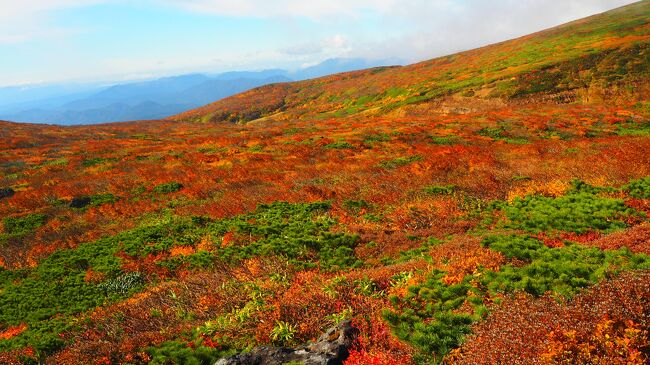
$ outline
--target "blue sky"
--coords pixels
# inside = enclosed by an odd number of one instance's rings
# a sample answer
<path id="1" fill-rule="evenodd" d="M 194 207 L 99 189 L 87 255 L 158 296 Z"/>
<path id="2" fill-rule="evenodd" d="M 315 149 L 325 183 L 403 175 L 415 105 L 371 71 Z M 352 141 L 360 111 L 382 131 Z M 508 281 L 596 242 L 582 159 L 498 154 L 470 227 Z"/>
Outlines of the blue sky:
<path id="1" fill-rule="evenodd" d="M 21 0 L 0 0 L 0 86 L 58 82 L 120 81 L 194 72 L 214 72 L 276 68 L 297 68 L 335 57 L 399 58 L 409 62 L 422 60 L 519 36 L 633 2 L 627 0 L 350 0 Z"/>

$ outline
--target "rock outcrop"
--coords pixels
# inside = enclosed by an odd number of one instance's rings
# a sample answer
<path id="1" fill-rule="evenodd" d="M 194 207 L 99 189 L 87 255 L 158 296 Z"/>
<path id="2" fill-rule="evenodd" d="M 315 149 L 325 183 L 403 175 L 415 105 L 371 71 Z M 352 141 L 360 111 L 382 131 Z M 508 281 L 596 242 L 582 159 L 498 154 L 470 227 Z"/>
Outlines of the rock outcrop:
<path id="1" fill-rule="evenodd" d="M 214 365 L 280 365 L 288 363 L 296 363 L 308 365 L 341 365 L 345 359 L 349 356 L 349 350 L 355 342 L 359 333 L 358 329 L 353 328 L 350 321 L 344 321 L 337 325 L 327 330 L 316 342 L 305 345 L 295 349 L 286 347 L 258 347 L 249 352 L 218 360 Z"/>
<path id="2" fill-rule="evenodd" d="M 79 208 L 77 209 L 84 208 L 91 204 L 92 200 L 90 197 L 82 196 L 80 197 L 74 197 L 70 203 L 69 202 L 69 206 L 72 208 Z"/>
<path id="3" fill-rule="evenodd" d="M 15 192 L 13 189 L 9 188 L 0 188 L 0 199 L 12 197 L 15 193 Z"/>

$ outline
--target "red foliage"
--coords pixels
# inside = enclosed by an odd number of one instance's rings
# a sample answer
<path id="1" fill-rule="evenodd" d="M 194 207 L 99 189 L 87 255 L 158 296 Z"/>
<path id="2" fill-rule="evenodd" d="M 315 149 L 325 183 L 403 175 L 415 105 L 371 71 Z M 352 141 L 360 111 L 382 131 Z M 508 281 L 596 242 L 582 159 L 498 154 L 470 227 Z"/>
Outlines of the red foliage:
<path id="1" fill-rule="evenodd" d="M 650 320 L 647 315 L 650 311 L 650 271 L 623 274 L 609 282 L 601 283 L 579 295 L 569 302 L 561 303 L 550 297 L 535 299 L 524 294 L 508 299 L 484 321 L 478 323 L 474 328 L 474 333 L 463 346 L 448 359 L 448 363 L 477 365 L 498 363 L 521 364 L 547 363 L 550 358 L 552 363 L 565 363 L 563 359 L 573 359 L 568 363 L 622 364 L 631 359 L 636 359 L 629 364 L 642 364 L 650 359 L 647 350 L 647 332 L 650 327 Z M 576 361 L 586 356 L 592 360 L 588 362 Z"/>
<path id="2" fill-rule="evenodd" d="M 394 357 L 389 354 L 381 353 L 376 353 L 370 354 L 364 351 L 356 351 L 352 350 L 349 357 L 345 362 L 344 360 L 344 365 L 408 365 L 413 363 L 412 359 L 408 356 L 398 357 Z"/>
<path id="3" fill-rule="evenodd" d="M 650 223 L 646 223 L 629 228 L 623 231 L 613 233 L 591 242 L 583 243 L 591 246 L 598 247 L 602 249 L 609 249 L 613 250 L 625 247 L 629 248 L 633 252 L 650 254 Z"/>

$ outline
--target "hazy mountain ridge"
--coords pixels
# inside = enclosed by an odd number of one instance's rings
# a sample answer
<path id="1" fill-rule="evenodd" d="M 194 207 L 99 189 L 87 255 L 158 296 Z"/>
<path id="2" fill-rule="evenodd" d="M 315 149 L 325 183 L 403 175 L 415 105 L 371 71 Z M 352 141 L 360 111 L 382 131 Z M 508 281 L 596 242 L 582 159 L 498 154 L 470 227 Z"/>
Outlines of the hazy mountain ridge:
<path id="1" fill-rule="evenodd" d="M 60 124 L 87 124 L 163 118 L 189 110 L 256 87 L 276 83 L 303 80 L 335 73 L 361 69 L 397 60 L 331 59 L 320 64 L 293 71 L 274 69 L 259 71 L 234 71 L 213 76 L 202 74 L 190 74 L 103 87 L 96 85 L 56 85 L 30 88 L 29 86 L 0 88 L 0 118 L 22 122 L 34 122 Z"/>

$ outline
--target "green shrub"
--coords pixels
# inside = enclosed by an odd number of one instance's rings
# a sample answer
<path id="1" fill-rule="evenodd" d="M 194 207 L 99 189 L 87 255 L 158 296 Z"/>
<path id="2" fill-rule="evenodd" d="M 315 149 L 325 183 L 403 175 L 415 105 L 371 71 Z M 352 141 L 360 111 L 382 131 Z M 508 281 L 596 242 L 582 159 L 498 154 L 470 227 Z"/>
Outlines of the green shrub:
<path id="1" fill-rule="evenodd" d="M 234 231 L 249 237 L 254 237 L 255 240 L 245 245 L 235 245 L 226 247 L 219 250 L 218 257 L 226 261 L 238 260 L 258 256 L 279 256 L 284 257 L 292 264 L 300 268 L 310 268 L 318 266 L 325 270 L 334 270 L 346 267 L 355 267 L 360 265 L 361 261 L 354 256 L 354 249 L 359 241 L 357 236 L 328 232 L 335 222 L 323 214 L 330 208 L 330 204 L 320 202 L 305 204 L 292 204 L 281 202 L 277 202 L 272 204 L 259 206 L 255 212 L 228 220 L 218 221 L 208 227 L 217 240 L 225 233 Z"/>
<path id="2" fill-rule="evenodd" d="M 65 158 L 58 158 L 60 159 L 55 159 L 49 160 L 40 164 L 34 167 L 36 169 L 40 169 L 44 167 L 51 166 L 64 166 L 68 164 L 68 160 Z"/>
<path id="3" fill-rule="evenodd" d="M 426 282 L 408 288 L 408 294 L 403 298 L 394 297 L 390 298 L 395 310 L 385 310 L 382 315 L 389 324 L 398 338 L 414 345 L 420 352 L 420 356 L 422 361 L 432 358 L 436 364 L 450 351 L 460 345 L 464 337 L 471 332 L 471 324 L 479 317 L 456 312 L 461 306 L 469 300 L 469 296 L 479 293 L 470 283 L 470 276 L 466 277 L 461 283 L 450 285 L 444 284 L 442 280 L 446 273 L 434 270 Z"/>
<path id="4" fill-rule="evenodd" d="M 378 133 L 374 134 L 370 134 L 366 135 L 363 137 L 363 141 L 365 144 L 369 144 L 371 145 L 377 142 L 387 142 L 391 140 L 390 136 L 388 134 L 384 133 Z"/>
<path id="5" fill-rule="evenodd" d="M 7 217 L 3 219 L 4 232 L 10 235 L 24 235 L 29 233 L 45 224 L 47 220 L 47 216 L 44 214 L 29 214 L 29 215 L 17 217 Z"/>
<path id="6" fill-rule="evenodd" d="M 4 232 L 0 233 L 0 247 L 8 242 L 15 241 L 19 242 L 22 240 L 28 235 L 33 233 L 38 228 L 44 225 L 47 220 L 47 216 L 44 214 L 29 214 L 29 215 L 17 217 L 7 217 L 2 220 Z"/>
<path id="7" fill-rule="evenodd" d="M 506 130 L 502 127 L 498 128 L 490 127 L 486 127 L 477 133 L 482 136 L 488 137 L 494 140 L 503 141 L 510 144 L 527 144 L 528 140 L 524 138 L 518 137 L 510 137 L 506 135 Z"/>
<path id="8" fill-rule="evenodd" d="M 576 294 L 580 289 L 595 283 L 624 269 L 650 269 L 650 257 L 642 254 L 634 255 L 628 249 L 610 250 L 605 251 L 595 248 L 574 245 L 558 248 L 549 248 L 537 240 L 526 236 L 494 236 L 486 238 L 482 243 L 509 258 L 514 258 L 527 261 L 528 265 L 522 266 L 505 265 L 499 272 L 490 272 L 481 280 L 492 292 L 511 292 L 517 290 L 522 290 L 534 295 L 540 296 L 549 291 L 562 297 L 569 298 Z"/>
<path id="9" fill-rule="evenodd" d="M 627 185 L 623 186 L 623 189 L 629 192 L 630 196 L 641 199 L 650 199 L 650 177 L 647 177 L 636 180 L 630 181 Z"/>
<path id="10" fill-rule="evenodd" d="M 529 261 L 538 258 L 540 253 L 545 247 L 539 240 L 527 236 L 515 235 L 508 236 L 489 236 L 483 240 L 483 245 L 501 253 L 507 258 L 511 259 L 515 258 L 520 260 Z"/>
<path id="11" fill-rule="evenodd" d="M 180 223 L 172 224 L 166 220 L 153 225 L 134 229 L 90 243 L 80 244 L 77 248 L 57 251 L 41 261 L 35 268 L 19 270 L 0 270 L 0 325 L 16 325 L 23 323 L 28 324 L 28 330 L 9 340 L 0 342 L 0 350 L 12 349 L 27 346 L 42 346 L 49 348 L 61 342 L 59 334 L 70 329 L 78 314 L 124 298 L 143 287 L 144 277 L 139 273 L 122 273 L 121 268 L 121 259 L 115 255 L 127 245 L 132 252 L 140 253 L 153 242 L 169 240 L 170 236 L 179 234 Z M 86 275 L 88 270 L 104 275 L 107 280 L 98 284 L 86 281 Z"/>
<path id="12" fill-rule="evenodd" d="M 610 187 L 606 187 L 594 186 L 577 179 L 571 180 L 571 189 L 567 193 L 567 195 L 578 193 L 598 194 L 616 192 L 617 189 Z"/>
<path id="13" fill-rule="evenodd" d="M 644 121 L 646 122 L 630 122 L 622 124 L 617 126 L 616 134 L 622 136 L 640 136 L 645 137 L 650 136 L 650 122 Z"/>
<path id="14" fill-rule="evenodd" d="M 233 354 L 233 351 L 226 351 L 214 348 L 202 346 L 189 346 L 188 344 L 177 341 L 167 341 L 155 347 L 150 347 L 145 350 L 151 357 L 149 364 L 154 365 L 212 365 L 219 359 Z"/>
<path id="15" fill-rule="evenodd" d="M 91 202 L 90 206 L 100 206 L 106 204 L 111 204 L 116 202 L 119 198 L 109 193 L 105 193 L 107 194 L 99 194 L 90 196 Z"/>
<path id="16" fill-rule="evenodd" d="M 175 192 L 180 191 L 183 187 L 184 186 L 180 183 L 176 182 L 168 182 L 170 183 L 166 183 L 155 186 L 153 189 L 154 192 L 159 193 L 166 194 Z"/>
<path id="17" fill-rule="evenodd" d="M 581 186 L 578 192 L 555 198 L 540 196 L 528 196 L 524 198 L 518 198 L 510 204 L 502 207 L 509 221 L 504 225 L 508 228 L 519 229 L 537 233 L 547 231 L 563 231 L 579 233 L 584 233 L 590 231 L 611 231 L 627 227 L 625 220 L 638 213 L 625 205 L 623 200 L 598 196 L 591 192 L 583 190 L 588 188 Z"/>
<path id="18" fill-rule="evenodd" d="M 344 200 L 343 205 L 346 209 L 354 213 L 357 213 L 364 209 L 368 209 L 370 208 L 370 204 L 364 200 L 351 200 L 347 199 L 349 200 Z"/>
<path id="19" fill-rule="evenodd" d="M 414 155 L 416 156 L 401 157 L 388 161 L 384 161 L 379 164 L 379 166 L 388 169 L 393 169 L 411 164 L 411 163 L 424 160 L 422 156 Z"/>
<path id="20" fill-rule="evenodd" d="M 440 145 L 454 145 L 459 144 L 463 142 L 462 138 L 455 136 L 430 136 L 431 141 L 433 144 Z"/>
<path id="21" fill-rule="evenodd" d="M 107 163 L 113 162 L 117 162 L 119 160 L 116 158 L 105 158 L 95 157 L 97 158 L 86 159 L 82 161 L 81 165 L 84 167 L 90 167 Z"/>
<path id="22" fill-rule="evenodd" d="M 446 185 L 442 186 L 428 186 L 424 188 L 424 191 L 429 194 L 436 195 L 450 195 L 456 190 L 456 186 L 454 185 Z"/>
<path id="23" fill-rule="evenodd" d="M 119 198 L 107 192 L 106 194 L 99 194 L 87 196 L 81 196 L 73 198 L 69 205 L 72 208 L 83 209 L 89 207 L 95 207 L 100 206 L 106 204 L 111 204 L 116 202 Z"/>
<path id="24" fill-rule="evenodd" d="M 293 339 L 296 331 L 296 327 L 289 323 L 281 321 L 277 321 L 275 325 L 270 334 L 272 340 L 277 343 L 285 344 L 290 343 Z"/>
<path id="25" fill-rule="evenodd" d="M 354 149 L 355 147 L 351 144 L 347 142 L 343 141 L 339 141 L 341 142 L 335 142 L 324 146 L 325 149 Z"/>

